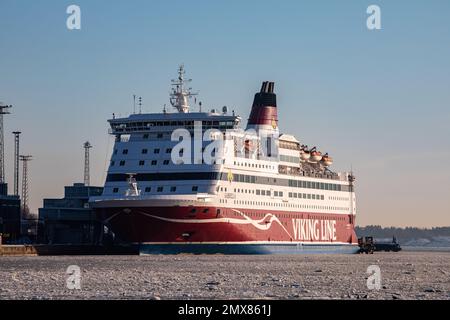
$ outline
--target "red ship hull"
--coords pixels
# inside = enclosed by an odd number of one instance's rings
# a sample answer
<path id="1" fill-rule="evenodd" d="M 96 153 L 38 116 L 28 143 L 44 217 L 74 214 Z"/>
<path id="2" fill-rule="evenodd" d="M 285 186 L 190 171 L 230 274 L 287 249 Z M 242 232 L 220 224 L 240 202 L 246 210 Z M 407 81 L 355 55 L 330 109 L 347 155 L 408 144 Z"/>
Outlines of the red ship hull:
<path id="1" fill-rule="evenodd" d="M 200 253 L 282 253 L 319 251 L 320 252 L 357 252 L 357 236 L 354 231 L 354 221 L 352 216 L 323 213 L 317 213 L 274 211 L 235 208 L 224 208 L 208 206 L 176 206 L 174 207 L 137 207 L 125 208 L 113 207 L 96 209 L 101 219 L 114 233 L 119 240 L 141 245 L 144 253 L 181 253 L 185 252 Z"/>

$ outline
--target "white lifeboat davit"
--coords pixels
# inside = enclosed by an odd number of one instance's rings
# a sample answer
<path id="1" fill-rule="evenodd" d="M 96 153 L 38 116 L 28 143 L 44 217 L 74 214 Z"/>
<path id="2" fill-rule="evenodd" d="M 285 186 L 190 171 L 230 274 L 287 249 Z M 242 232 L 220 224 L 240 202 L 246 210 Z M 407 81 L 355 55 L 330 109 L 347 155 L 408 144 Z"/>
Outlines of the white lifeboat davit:
<path id="1" fill-rule="evenodd" d="M 323 165 L 327 167 L 332 165 L 333 164 L 333 160 L 329 155 L 328 157 L 328 153 L 323 156 L 321 161 Z"/>

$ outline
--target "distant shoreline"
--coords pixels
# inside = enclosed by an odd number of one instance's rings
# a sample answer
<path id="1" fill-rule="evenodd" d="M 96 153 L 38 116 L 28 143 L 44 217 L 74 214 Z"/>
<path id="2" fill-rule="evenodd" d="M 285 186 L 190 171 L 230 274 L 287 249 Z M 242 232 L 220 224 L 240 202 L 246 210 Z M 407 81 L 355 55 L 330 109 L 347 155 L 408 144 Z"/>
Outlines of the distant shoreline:
<path id="1" fill-rule="evenodd" d="M 450 252 L 450 246 L 444 247 L 435 247 L 415 246 L 402 246 L 401 244 L 402 250 L 410 252 Z"/>

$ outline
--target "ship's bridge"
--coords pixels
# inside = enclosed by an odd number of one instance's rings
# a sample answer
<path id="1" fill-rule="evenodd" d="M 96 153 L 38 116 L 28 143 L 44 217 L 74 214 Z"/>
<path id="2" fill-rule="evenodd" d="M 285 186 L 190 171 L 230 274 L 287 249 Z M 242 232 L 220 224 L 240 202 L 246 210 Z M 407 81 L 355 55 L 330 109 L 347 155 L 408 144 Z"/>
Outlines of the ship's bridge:
<path id="1" fill-rule="evenodd" d="M 213 111 L 209 112 L 170 113 L 133 114 L 125 118 L 115 118 L 108 120 L 111 127 L 109 134 L 118 135 L 136 133 L 169 132 L 177 129 L 182 128 L 192 131 L 196 122 L 201 123 L 203 130 L 214 129 L 223 131 L 237 129 L 241 121 L 241 117 L 224 113 L 219 113 Z"/>

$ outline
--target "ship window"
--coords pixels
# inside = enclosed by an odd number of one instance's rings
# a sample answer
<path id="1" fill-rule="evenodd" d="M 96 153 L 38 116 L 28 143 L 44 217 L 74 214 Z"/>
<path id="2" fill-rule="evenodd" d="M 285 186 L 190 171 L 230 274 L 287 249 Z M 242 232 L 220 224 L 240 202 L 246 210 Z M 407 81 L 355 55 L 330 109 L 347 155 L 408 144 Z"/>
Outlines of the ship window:
<path id="1" fill-rule="evenodd" d="M 274 196 L 278 197 L 276 196 L 278 196 L 278 191 L 274 191 Z"/>
<path id="2" fill-rule="evenodd" d="M 167 148 L 166 151 L 167 155 L 168 154 L 172 152 L 172 148 Z"/>
<path id="3" fill-rule="evenodd" d="M 148 139 L 149 138 L 149 134 L 144 134 L 143 137 L 143 139 Z"/>
<path id="4" fill-rule="evenodd" d="M 159 154 L 160 153 L 160 149 L 158 148 L 159 149 L 154 149 L 154 154 Z"/>
<path id="5" fill-rule="evenodd" d="M 163 138 L 163 134 L 162 133 L 158 133 L 157 135 L 157 139 L 159 139 Z"/>
<path id="6" fill-rule="evenodd" d="M 292 198 L 293 197 L 292 192 L 289 192 L 288 196 L 290 197 L 288 198 Z"/>
<path id="7" fill-rule="evenodd" d="M 261 190 L 261 195 L 265 196 L 266 195 L 266 191 L 265 190 Z"/>
<path id="8" fill-rule="evenodd" d="M 157 165 L 157 160 L 152 160 L 151 163 L 152 167 L 153 166 Z"/>
<path id="9" fill-rule="evenodd" d="M 308 194 L 307 197 L 309 199 L 311 199 L 311 194 Z"/>
<path id="10" fill-rule="evenodd" d="M 314 194 L 312 194 L 312 199 L 316 200 L 314 199 L 316 199 L 316 195 Z"/>
<path id="11" fill-rule="evenodd" d="M 279 193 L 280 198 L 281 197 L 283 197 L 283 192 L 281 190 Z"/>
<path id="12" fill-rule="evenodd" d="M 114 152 L 114 154 L 117 154 L 118 153 L 118 149 L 115 149 Z"/>
<path id="13" fill-rule="evenodd" d="M 113 193 L 118 193 L 119 189 L 120 188 L 113 188 Z"/>
<path id="14" fill-rule="evenodd" d="M 163 186 L 158 186 L 157 188 L 157 192 L 163 192 Z"/>
<path id="15" fill-rule="evenodd" d="M 125 165 L 125 161 L 123 160 L 121 160 L 119 164 L 120 166 L 124 166 Z"/>
<path id="16" fill-rule="evenodd" d="M 267 196 L 270 196 L 271 195 L 271 191 L 269 190 L 267 190 L 266 193 Z"/>
<path id="17" fill-rule="evenodd" d="M 139 162 L 139 166 L 143 166 L 145 163 L 145 161 L 144 160 L 140 160 Z"/>
<path id="18" fill-rule="evenodd" d="M 297 195 L 299 194 L 295 193 L 293 194 L 294 198 L 297 198 L 299 196 Z"/>
<path id="19" fill-rule="evenodd" d="M 127 153 L 128 155 L 128 149 L 124 149 L 122 152 L 122 154 L 126 155 Z"/>
<path id="20" fill-rule="evenodd" d="M 170 192 L 176 192 L 176 188 L 177 187 L 173 186 L 170 188 Z"/>
<path id="21" fill-rule="evenodd" d="M 148 153 L 148 149 L 142 149 L 142 154 L 147 154 Z"/>
<path id="22" fill-rule="evenodd" d="M 166 165 L 170 164 L 169 163 L 169 160 L 164 160 L 163 164 Z"/>
<path id="23" fill-rule="evenodd" d="M 192 191 L 197 192 L 198 190 L 198 186 L 193 186 L 192 189 Z"/>
<path id="24" fill-rule="evenodd" d="M 114 166 L 115 165 L 115 161 L 111 161 L 110 166 Z"/>
<path id="25" fill-rule="evenodd" d="M 151 192 L 151 187 L 146 187 L 145 190 L 146 194 L 147 193 Z"/>

